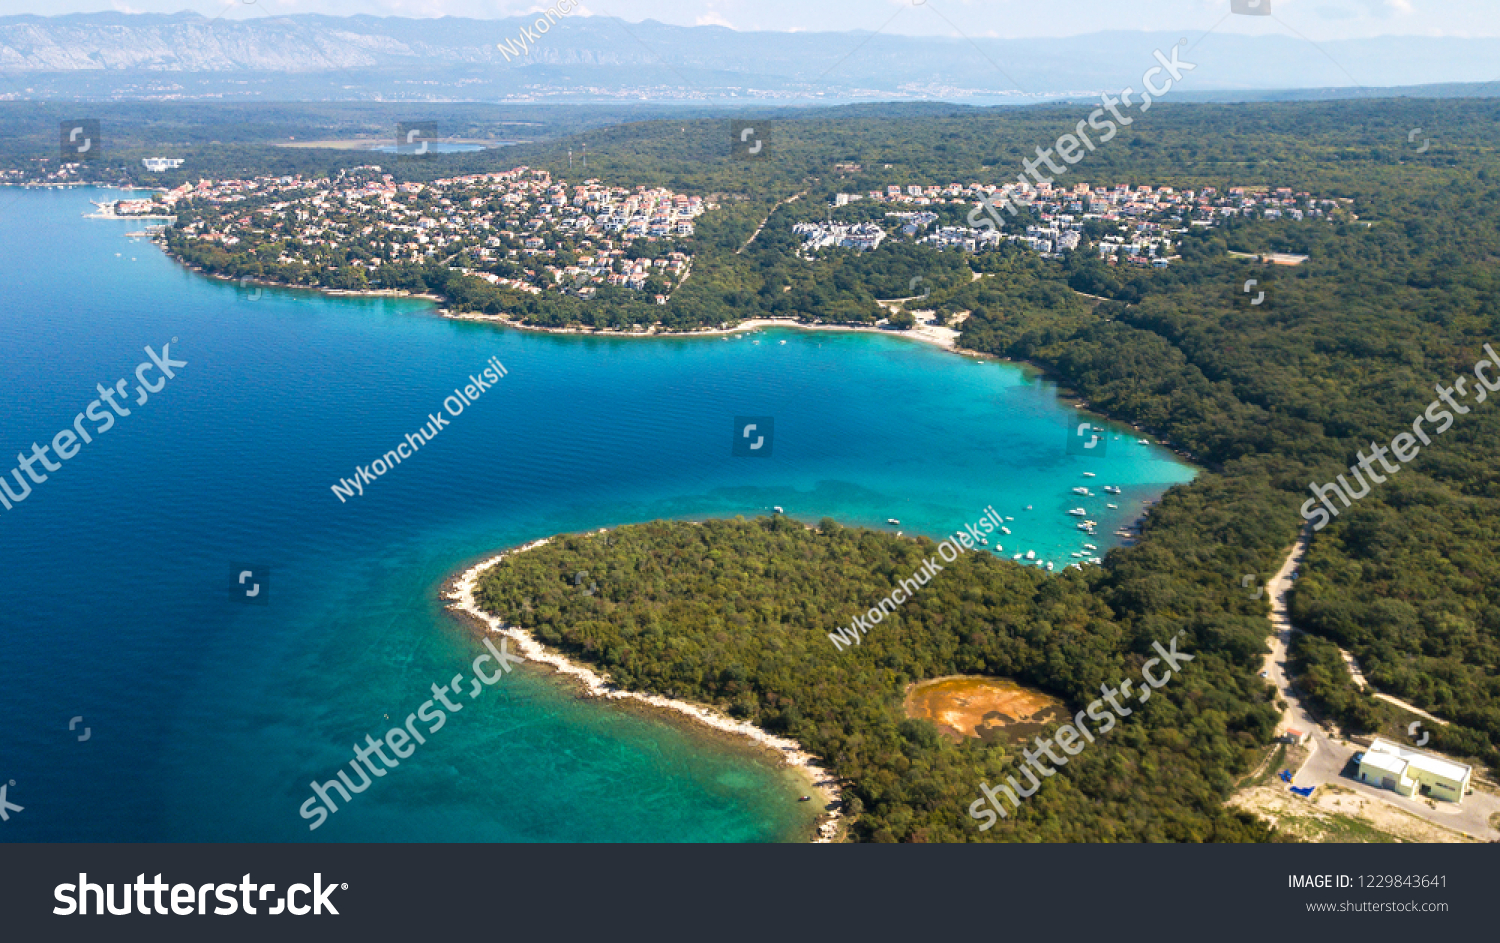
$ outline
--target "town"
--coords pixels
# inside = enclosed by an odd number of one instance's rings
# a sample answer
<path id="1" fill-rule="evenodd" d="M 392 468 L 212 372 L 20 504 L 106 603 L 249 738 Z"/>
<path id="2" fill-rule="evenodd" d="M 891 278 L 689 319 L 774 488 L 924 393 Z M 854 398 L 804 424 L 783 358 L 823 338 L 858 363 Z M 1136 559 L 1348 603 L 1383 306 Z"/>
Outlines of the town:
<path id="1" fill-rule="evenodd" d="M 159 194 L 154 200 L 117 205 L 119 215 L 178 213 L 178 234 L 257 261 L 267 277 L 294 283 L 315 283 L 338 289 L 380 288 L 382 266 L 437 263 L 496 285 L 535 295 L 549 290 L 589 297 L 605 286 L 643 291 L 661 304 L 689 274 L 692 258 L 676 245 L 694 233 L 694 219 L 712 206 L 701 199 L 663 189 L 610 187 L 590 178 L 575 186 L 528 167 L 431 181 L 398 183 L 378 166 L 365 164 L 322 180 L 293 176 L 198 182 Z"/>
<path id="2" fill-rule="evenodd" d="M 955 248 L 971 253 L 994 249 L 1006 241 L 1020 242 L 1049 258 L 1077 249 L 1088 230 L 1099 255 L 1108 262 L 1165 268 L 1175 257 L 1173 235 L 1186 232 L 1188 227 L 1211 227 L 1228 218 L 1321 219 L 1334 218 L 1344 203 L 1285 188 L 1246 187 L 1187 189 L 1122 184 L 1093 187 L 1084 182 L 1068 187 L 952 183 L 945 186 L 892 185 L 865 193 L 836 193 L 829 208 L 845 207 L 862 200 L 919 207 L 988 203 L 994 218 L 1004 220 L 1000 209 L 1006 202 L 1029 211 L 1033 220 L 1023 232 L 1004 233 L 986 218 L 986 205 L 975 206 L 964 218 L 969 225 L 939 225 L 940 215 L 931 211 L 885 212 L 896 234 L 940 248 Z M 805 255 L 822 248 L 874 249 L 893 234 L 876 222 L 849 223 L 830 220 L 826 222 L 804 222 L 794 225 Z"/>

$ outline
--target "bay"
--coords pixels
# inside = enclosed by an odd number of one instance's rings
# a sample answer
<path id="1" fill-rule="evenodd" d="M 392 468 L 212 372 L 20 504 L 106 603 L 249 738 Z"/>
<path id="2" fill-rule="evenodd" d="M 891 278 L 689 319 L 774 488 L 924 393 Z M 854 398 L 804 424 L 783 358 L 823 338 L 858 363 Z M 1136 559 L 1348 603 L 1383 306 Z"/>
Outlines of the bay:
<path id="1" fill-rule="evenodd" d="M 585 700 L 540 671 L 518 670 L 450 716 L 444 728 L 315 831 L 297 814 L 314 780 L 330 780 L 357 744 L 398 724 L 481 650 L 442 608 L 441 583 L 465 563 L 542 536 L 653 519 L 767 514 L 775 504 L 808 523 L 821 518 L 941 537 L 980 517 L 987 505 L 1015 518 L 1004 554 L 1030 549 L 1063 567 L 1086 539 L 1107 549 L 1110 533 L 1192 468 L 1110 426 L 1105 454 L 1068 454 L 1067 435 L 1082 419 L 1029 371 L 893 337 L 772 330 L 737 339 L 580 338 L 513 331 L 439 317 L 428 302 L 246 287 L 193 274 L 127 233 L 139 224 L 82 218 L 89 201 L 119 194 L 77 189 L 0 193 L 0 344 L 6 352 L 0 437 L 6 455 L 48 442 L 109 385 L 169 343 L 179 375 L 73 457 L 0 518 L 0 778 L 23 809 L 2 826 L 10 841 L 780 841 L 806 838 L 815 809 L 795 801 L 805 784 L 757 754 L 653 716 Z M 330 489 L 419 430 L 493 355 L 508 372 L 421 449 L 342 502 Z M 735 416 L 774 416 L 770 458 L 734 457 Z M 262 606 L 233 599 L 234 572 L 246 564 L 270 570 Z M 1082 535 L 1064 512 L 1083 503 L 1100 523 L 1098 539 Z M 1119 485 L 1120 497 L 1079 498 L 1071 488 Z"/>

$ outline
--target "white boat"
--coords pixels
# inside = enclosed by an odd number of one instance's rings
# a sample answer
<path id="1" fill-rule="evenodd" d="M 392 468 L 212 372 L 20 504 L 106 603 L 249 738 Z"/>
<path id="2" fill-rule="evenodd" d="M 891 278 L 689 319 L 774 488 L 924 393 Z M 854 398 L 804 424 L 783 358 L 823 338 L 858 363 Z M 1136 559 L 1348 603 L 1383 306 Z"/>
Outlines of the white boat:
<path id="1" fill-rule="evenodd" d="M 1086 543 L 1082 545 L 1085 549 L 1092 550 L 1097 550 L 1096 546 L 1090 543 Z"/>
<path id="2" fill-rule="evenodd" d="M 774 506 L 773 509 L 774 513 L 779 514 L 784 513 L 782 506 Z"/>
<path id="3" fill-rule="evenodd" d="M 1118 506 L 1114 504 L 1107 504 L 1107 508 L 1114 509 L 1118 509 Z"/>
<path id="4" fill-rule="evenodd" d="M 986 538 L 980 538 L 980 544 L 984 546 L 988 546 L 988 542 Z"/>
<path id="5" fill-rule="evenodd" d="M 1150 444 L 1149 440 L 1143 438 L 1138 440 L 1138 444 L 1148 445 Z"/>
<path id="6" fill-rule="evenodd" d="M 781 345 L 785 345 L 786 344 L 786 340 L 782 340 L 779 342 Z"/>
<path id="7" fill-rule="evenodd" d="M 1004 549 L 1003 545 L 997 544 L 995 548 L 995 553 L 1001 553 Z"/>
<path id="8" fill-rule="evenodd" d="M 1046 570 L 1051 571 L 1054 569 L 1054 562 L 1048 561 L 1045 566 Z"/>
<path id="9" fill-rule="evenodd" d="M 1106 485 L 1102 488 L 1104 492 L 1112 494 L 1121 494 L 1121 489 L 1115 486 Z"/>
<path id="10" fill-rule="evenodd" d="M 1067 511 L 1066 513 L 1073 516 L 1082 517 L 1086 517 L 1087 511 L 1082 508 L 1075 508 Z"/>
<path id="11" fill-rule="evenodd" d="M 1025 559 L 1030 560 L 1034 560 L 1036 557 L 1035 551 L 1028 550 L 1025 554 Z"/>
<path id="12" fill-rule="evenodd" d="M 894 525 L 899 525 L 901 521 L 891 518 L 887 520 L 887 524 Z"/>
<path id="13" fill-rule="evenodd" d="M 1070 556 L 1077 558 L 1084 556 L 1081 552 L 1072 552 Z"/>
<path id="14" fill-rule="evenodd" d="M 1092 534 L 1093 530 L 1093 525 L 1087 522 L 1076 525 L 1077 529 L 1088 532 L 1088 533 Z"/>
<path id="15" fill-rule="evenodd" d="M 1080 486 L 1072 489 L 1073 493 L 1085 496 L 1091 496 L 1091 493 L 1087 487 Z"/>
<path id="16" fill-rule="evenodd" d="M 1032 510 L 1032 505 L 1027 505 L 1025 509 L 1029 511 L 1030 510 Z"/>
<path id="17" fill-rule="evenodd" d="M 1006 516 L 1005 515 L 1004 520 L 1009 521 L 1013 521 L 1015 517 L 1011 516 Z"/>
<path id="18" fill-rule="evenodd" d="M 1096 477 L 1095 473 L 1089 472 L 1084 472 L 1082 477 Z"/>
<path id="19" fill-rule="evenodd" d="M 1017 553 L 1013 555 L 1013 560 L 1020 561 L 1023 557 L 1023 553 Z"/>
<path id="20" fill-rule="evenodd" d="M 1005 534 L 1010 536 L 1011 532 L 1007 527 L 1002 526 L 1000 529 Z"/>

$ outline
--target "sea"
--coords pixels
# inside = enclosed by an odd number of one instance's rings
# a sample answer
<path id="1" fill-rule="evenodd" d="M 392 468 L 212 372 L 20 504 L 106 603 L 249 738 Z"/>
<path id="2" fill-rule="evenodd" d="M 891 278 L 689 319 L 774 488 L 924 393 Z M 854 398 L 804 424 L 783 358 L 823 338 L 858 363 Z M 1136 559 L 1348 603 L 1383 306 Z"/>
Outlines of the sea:
<path id="1" fill-rule="evenodd" d="M 818 809 L 796 800 L 808 783 L 757 751 L 653 714 L 585 698 L 541 669 L 519 668 L 470 700 L 418 749 L 312 831 L 298 808 L 367 742 L 403 720 L 483 650 L 439 598 L 444 581 L 467 564 L 542 536 L 652 520 L 785 514 L 942 538 L 994 508 L 1013 532 L 982 552 L 1033 552 L 1063 569 L 1089 541 L 1105 552 L 1148 502 L 1196 473 L 1170 453 L 1064 403 L 1033 371 L 893 336 L 772 329 L 733 338 L 608 338 L 548 335 L 442 318 L 430 302 L 271 289 L 208 278 L 172 262 L 129 221 L 85 219 L 93 200 L 121 198 L 119 190 L 0 190 L 0 440 L 6 456 L 52 442 L 107 386 L 125 378 L 127 410 L 0 516 L 0 781 L 13 808 L 0 826 L 2 841 L 292 842 L 296 841 L 759 842 L 807 840 Z M 431 441 L 342 501 L 334 489 L 440 415 L 448 421 Z M 140 404 L 136 371 L 148 347 L 186 365 Z M 443 406 L 494 358 L 507 374 L 453 415 Z M 1099 527 L 1089 538 L 1066 512 L 1082 505 Z M 749 422 L 766 441 L 753 453 L 739 438 Z M 829 631 L 849 614 L 829 611 Z"/>

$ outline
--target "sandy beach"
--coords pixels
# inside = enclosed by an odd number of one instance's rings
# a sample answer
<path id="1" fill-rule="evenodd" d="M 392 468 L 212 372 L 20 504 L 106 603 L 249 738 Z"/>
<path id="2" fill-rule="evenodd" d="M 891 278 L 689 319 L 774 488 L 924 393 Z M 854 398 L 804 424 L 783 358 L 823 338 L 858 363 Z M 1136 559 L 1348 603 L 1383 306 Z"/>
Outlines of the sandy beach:
<path id="1" fill-rule="evenodd" d="M 441 315 L 451 319 L 500 324 L 520 330 L 566 335 L 585 336 L 651 338 L 687 338 L 731 335 L 775 327 L 814 331 L 864 333 L 916 340 L 934 344 L 948 350 L 972 356 L 989 356 L 978 352 L 959 349 L 955 345 L 960 332 L 952 329 L 921 324 L 911 330 L 891 330 L 870 326 L 808 324 L 791 319 L 749 319 L 729 328 L 708 328 L 685 331 L 663 331 L 653 327 L 639 331 L 607 329 L 556 328 L 530 325 L 499 315 L 489 315 L 473 312 L 453 312 L 442 310 Z"/>
<path id="2" fill-rule="evenodd" d="M 514 642 L 519 653 L 529 661 L 546 665 L 579 684 L 587 696 L 636 702 L 685 716 L 717 731 L 745 738 L 757 745 L 776 752 L 784 763 L 805 773 L 827 810 L 818 827 L 816 843 L 832 842 L 838 836 L 840 816 L 835 809 L 841 801 L 840 788 L 836 779 L 823 768 L 819 759 L 803 750 L 796 741 L 774 736 L 751 724 L 736 721 L 709 707 L 664 697 L 621 690 L 613 685 L 608 678 L 555 652 L 550 652 L 527 631 L 512 625 L 480 609 L 475 595 L 480 575 L 508 556 L 546 545 L 551 540 L 547 537 L 501 553 L 475 564 L 450 582 L 443 595 L 451 601 L 449 608 L 474 620 L 488 632 L 505 636 Z"/>
<path id="3" fill-rule="evenodd" d="M 659 330 L 655 325 L 639 331 L 612 329 L 555 328 L 525 324 L 503 315 L 492 315 L 475 312 L 455 312 L 439 306 L 438 313 L 447 319 L 497 324 L 520 330 L 563 335 L 616 337 L 684 338 L 734 335 L 774 327 L 814 331 L 869 333 L 921 341 L 967 356 L 987 358 L 992 355 L 957 348 L 958 330 L 919 322 L 910 330 L 892 330 L 871 326 L 808 324 L 792 319 L 750 319 L 728 328 L 707 328 L 684 331 Z M 193 271 L 214 279 L 268 287 L 313 290 L 331 296 L 420 298 L 440 305 L 447 300 L 439 295 L 390 289 L 347 290 L 315 286 L 293 285 L 273 280 L 246 276 L 238 278 L 207 271 L 168 252 L 169 257 Z"/>

